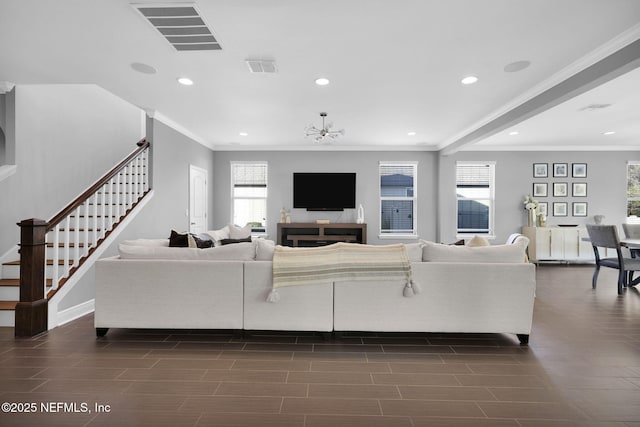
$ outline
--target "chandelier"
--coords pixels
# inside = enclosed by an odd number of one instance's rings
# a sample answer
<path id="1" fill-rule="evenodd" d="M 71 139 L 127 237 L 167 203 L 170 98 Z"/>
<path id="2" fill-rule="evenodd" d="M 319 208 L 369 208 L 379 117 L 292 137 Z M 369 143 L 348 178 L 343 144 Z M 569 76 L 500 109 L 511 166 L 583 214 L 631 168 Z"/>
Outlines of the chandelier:
<path id="1" fill-rule="evenodd" d="M 319 143 L 324 141 L 325 139 L 330 140 L 334 140 L 339 136 L 345 133 L 344 129 L 334 131 L 330 129 L 333 127 L 332 123 L 328 123 L 325 125 L 326 112 L 321 112 L 320 115 L 322 119 L 322 128 L 317 128 L 311 124 L 305 128 L 305 136 L 309 137 L 314 139 L 315 143 Z"/>

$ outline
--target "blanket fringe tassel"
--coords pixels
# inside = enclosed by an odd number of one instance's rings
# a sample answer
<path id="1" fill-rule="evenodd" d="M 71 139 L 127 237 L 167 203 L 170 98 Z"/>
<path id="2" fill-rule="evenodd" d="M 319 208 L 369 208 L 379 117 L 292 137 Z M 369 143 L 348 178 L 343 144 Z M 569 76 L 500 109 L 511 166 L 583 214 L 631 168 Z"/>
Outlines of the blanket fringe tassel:
<path id="1" fill-rule="evenodd" d="M 408 280 L 403 290 L 403 296 L 406 297 L 411 297 L 420 293 L 421 289 L 417 283 L 412 280 Z"/>
<path id="2" fill-rule="evenodd" d="M 272 289 L 269 294 L 266 300 L 267 302 L 274 303 L 278 302 L 280 300 L 280 296 L 276 289 Z"/>

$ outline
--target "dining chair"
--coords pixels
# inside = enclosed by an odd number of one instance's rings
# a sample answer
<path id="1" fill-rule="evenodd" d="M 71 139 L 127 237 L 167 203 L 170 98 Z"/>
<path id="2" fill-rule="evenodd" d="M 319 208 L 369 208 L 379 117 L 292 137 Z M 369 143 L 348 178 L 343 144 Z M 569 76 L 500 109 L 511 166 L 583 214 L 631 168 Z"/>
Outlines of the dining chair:
<path id="1" fill-rule="evenodd" d="M 625 236 L 625 238 L 630 239 L 640 239 L 640 224 L 631 224 L 623 223 L 622 226 Z M 640 258 L 640 247 L 628 247 L 630 254 L 632 258 Z M 629 272 L 629 282 L 633 282 L 633 272 Z"/>
<path id="2" fill-rule="evenodd" d="M 597 225 L 587 224 L 586 226 L 594 252 L 595 258 L 595 269 L 592 280 L 592 288 L 595 289 L 599 272 L 602 266 L 617 269 L 619 270 L 618 279 L 618 294 L 621 295 L 623 291 L 623 287 L 634 286 L 640 281 L 638 278 L 635 282 L 628 280 L 627 272 L 640 271 L 640 258 L 623 257 L 616 225 Z M 616 257 L 602 258 L 600 256 L 599 248 L 612 249 L 616 251 Z"/>

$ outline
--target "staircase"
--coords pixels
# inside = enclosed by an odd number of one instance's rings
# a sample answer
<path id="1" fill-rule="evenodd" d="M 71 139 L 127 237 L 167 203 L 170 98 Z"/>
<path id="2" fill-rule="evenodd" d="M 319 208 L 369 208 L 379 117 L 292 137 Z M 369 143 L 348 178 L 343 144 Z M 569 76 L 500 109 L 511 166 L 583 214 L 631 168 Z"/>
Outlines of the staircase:
<path id="1" fill-rule="evenodd" d="M 57 303 L 77 282 L 131 219 L 132 213 L 147 202 L 152 193 L 150 182 L 150 143 L 144 140 L 137 143 L 138 148 L 49 221 L 30 219 L 20 221 L 21 233 L 20 251 L 15 250 L 15 259 L 3 263 L 0 273 L 0 326 L 14 326 L 16 336 L 32 336 L 57 325 Z"/>

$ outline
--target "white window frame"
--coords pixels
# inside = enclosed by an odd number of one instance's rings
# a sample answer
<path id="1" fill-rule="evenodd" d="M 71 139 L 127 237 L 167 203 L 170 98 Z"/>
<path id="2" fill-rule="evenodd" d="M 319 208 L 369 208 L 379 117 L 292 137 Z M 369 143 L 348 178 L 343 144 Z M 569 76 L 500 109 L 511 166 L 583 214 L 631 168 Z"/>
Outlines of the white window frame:
<path id="1" fill-rule="evenodd" d="M 631 223 L 635 224 L 640 223 L 640 217 L 633 218 L 628 216 L 627 213 L 628 205 L 630 201 L 640 201 L 640 197 L 628 197 L 629 173 L 629 166 L 636 166 L 640 165 L 640 161 L 627 161 L 626 176 L 626 183 L 627 187 L 625 191 L 626 195 L 625 216 L 627 223 Z"/>
<path id="2" fill-rule="evenodd" d="M 264 230 L 252 230 L 251 234 L 254 236 L 266 236 L 268 233 L 268 161 L 230 161 L 230 222 L 233 224 L 235 215 L 234 211 L 235 199 L 264 199 L 265 207 L 265 213 Z M 266 189 L 264 197 L 234 197 L 235 179 L 235 173 L 234 173 L 236 165 L 258 165 L 266 167 Z M 236 224 L 240 226 L 244 224 Z"/>
<path id="3" fill-rule="evenodd" d="M 419 161 L 380 161 L 378 171 L 378 184 L 379 198 L 378 217 L 379 230 L 378 239 L 418 239 L 418 226 L 417 222 L 418 218 L 418 176 L 417 178 Z M 382 205 L 384 200 L 397 200 L 402 201 L 409 200 L 413 201 L 413 210 L 412 214 L 413 230 L 405 233 L 395 233 L 383 232 L 382 227 Z M 389 196 L 382 197 L 381 180 L 381 169 L 386 166 L 398 166 L 413 167 L 413 196 L 406 196 L 402 197 L 398 196 L 393 197 Z"/>
<path id="4" fill-rule="evenodd" d="M 471 238 L 476 235 L 480 235 L 489 239 L 495 239 L 495 173 L 496 161 L 456 161 L 454 174 L 455 178 L 454 197 L 455 195 L 455 214 L 456 236 L 457 239 L 462 239 Z M 457 174 L 458 166 L 489 166 L 491 174 L 489 188 L 489 229 L 487 233 L 473 232 L 466 233 L 459 231 L 458 224 L 458 187 Z M 464 198 L 467 200 L 475 200 L 472 198 Z M 483 197 L 482 200 L 486 200 Z"/>

